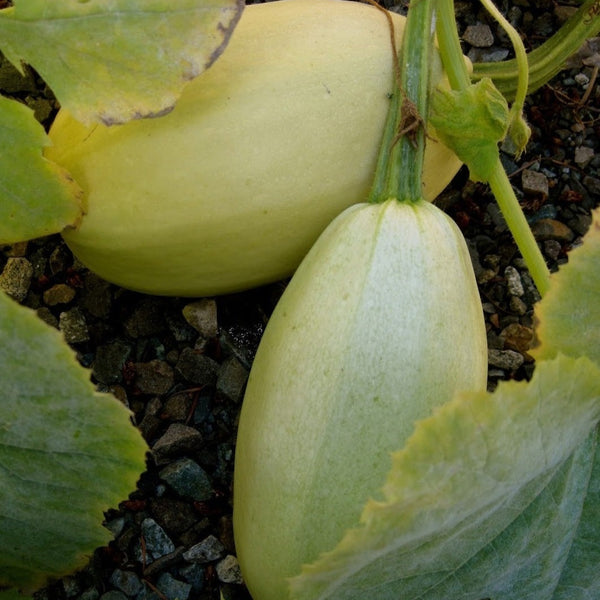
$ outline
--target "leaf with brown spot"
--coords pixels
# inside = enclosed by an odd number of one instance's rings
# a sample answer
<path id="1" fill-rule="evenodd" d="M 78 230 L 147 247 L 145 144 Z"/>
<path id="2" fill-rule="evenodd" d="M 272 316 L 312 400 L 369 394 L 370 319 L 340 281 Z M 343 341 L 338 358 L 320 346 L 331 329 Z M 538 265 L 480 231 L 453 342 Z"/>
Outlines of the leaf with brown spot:
<path id="1" fill-rule="evenodd" d="M 99 0 L 15 0 L 13 6 L 0 11 L 0 47 L 8 59 L 18 68 L 23 63 L 31 64 L 54 91 L 61 104 L 83 123 L 99 121 L 109 124 L 124 122 L 131 119 L 161 115 L 171 110 L 186 83 L 211 65 L 223 51 L 243 9 L 242 0 Z"/>

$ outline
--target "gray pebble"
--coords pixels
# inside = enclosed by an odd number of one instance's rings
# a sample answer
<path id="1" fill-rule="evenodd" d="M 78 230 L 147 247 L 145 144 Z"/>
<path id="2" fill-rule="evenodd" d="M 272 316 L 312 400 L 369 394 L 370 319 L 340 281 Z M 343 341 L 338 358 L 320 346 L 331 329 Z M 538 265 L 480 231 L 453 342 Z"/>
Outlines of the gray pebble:
<path id="1" fill-rule="evenodd" d="M 49 256 L 48 263 L 51 273 L 54 275 L 65 271 L 72 261 L 71 255 L 65 246 L 61 244 L 54 249 Z"/>
<path id="2" fill-rule="evenodd" d="M 166 432 L 157 440 L 152 449 L 153 454 L 158 463 L 172 456 L 196 449 L 201 442 L 202 438 L 199 432 L 193 428 L 179 423 L 175 423 L 170 425 Z"/>
<path id="3" fill-rule="evenodd" d="M 162 426 L 162 420 L 158 417 L 154 415 L 149 414 L 145 414 L 138 426 L 144 438 L 147 442 L 151 443 L 155 438 Z"/>
<path id="4" fill-rule="evenodd" d="M 173 576 L 166 572 L 161 574 L 158 578 L 156 586 L 163 595 L 169 600 L 187 600 L 192 589 L 192 585 L 174 578 Z"/>
<path id="5" fill-rule="evenodd" d="M 530 225 L 537 221 L 541 219 L 548 218 L 556 218 L 558 212 L 556 206 L 552 204 L 544 204 L 541 208 L 528 218 L 528 221 Z"/>
<path id="6" fill-rule="evenodd" d="M 574 158 L 575 163 L 581 168 L 587 167 L 594 157 L 595 153 L 593 149 L 585 146 L 580 146 L 575 149 Z"/>
<path id="7" fill-rule="evenodd" d="M 585 214 L 577 214 L 573 219 L 569 220 L 568 224 L 571 229 L 578 234 L 582 236 L 588 231 L 591 225 L 592 221 L 591 215 Z"/>
<path id="8" fill-rule="evenodd" d="M 122 368 L 129 357 L 131 353 L 131 346 L 125 342 L 117 340 L 109 344 L 98 346 L 92 368 L 93 373 L 96 379 L 100 382 L 109 385 L 118 382 L 122 380 Z"/>
<path id="9" fill-rule="evenodd" d="M 477 277 L 477 283 L 482 285 L 490 281 L 497 275 L 497 271 L 492 269 L 482 269 L 479 273 Z"/>
<path id="10" fill-rule="evenodd" d="M 485 24 L 477 24 L 475 25 L 468 26 L 462 36 L 462 39 L 470 45 L 480 48 L 489 48 L 494 42 L 494 36 L 489 26 Z"/>
<path id="11" fill-rule="evenodd" d="M 543 244 L 544 253 L 550 260 L 556 261 L 561 253 L 562 247 L 558 241 L 554 240 L 546 240 Z"/>
<path id="12" fill-rule="evenodd" d="M 201 385 L 212 385 L 216 382 L 219 366 L 217 362 L 192 348 L 187 347 L 182 350 L 174 370 L 190 383 Z"/>
<path id="13" fill-rule="evenodd" d="M 510 296 L 515 296 L 520 297 L 524 294 L 524 290 L 519 272 L 515 268 L 511 266 L 507 266 L 504 273 L 506 279 L 507 285 L 507 290 Z"/>
<path id="14" fill-rule="evenodd" d="M 164 404 L 164 406 L 160 417 L 172 421 L 186 422 L 188 419 L 193 406 L 193 400 L 190 394 L 184 392 L 182 393 L 177 393 L 169 397 Z"/>
<path id="15" fill-rule="evenodd" d="M 153 560 L 169 554 L 175 551 L 175 545 L 156 521 L 151 518 L 146 518 L 142 523 L 141 530 L 145 543 L 145 551 L 147 556 Z"/>
<path id="16" fill-rule="evenodd" d="M 193 500 L 200 501 L 207 501 L 212 495 L 212 486 L 207 474 L 197 463 L 188 458 L 182 458 L 171 463 L 159 472 L 160 478 L 176 491 L 179 496 Z"/>
<path id="17" fill-rule="evenodd" d="M 73 300 L 76 294 L 75 290 L 71 287 L 65 284 L 57 284 L 44 291 L 43 298 L 44 303 L 49 306 L 55 306 L 61 304 L 67 304 Z"/>
<path id="18" fill-rule="evenodd" d="M 150 501 L 150 510 L 152 514 L 170 536 L 175 536 L 180 543 L 187 548 L 198 539 L 198 535 L 195 535 L 190 539 L 186 541 L 185 534 L 191 530 L 198 522 L 199 517 L 198 513 L 190 502 L 165 496 L 160 498 L 158 495 Z"/>
<path id="19" fill-rule="evenodd" d="M 84 279 L 84 285 L 82 301 L 83 307 L 92 315 L 96 317 L 102 318 L 106 317 L 110 314 L 112 299 L 111 285 L 107 282 L 91 272 L 86 272 Z"/>
<path id="20" fill-rule="evenodd" d="M 504 350 L 488 349 L 488 361 L 489 365 L 495 367 L 508 371 L 515 371 L 524 363 L 524 357 L 519 353 L 512 350 Z"/>
<path id="21" fill-rule="evenodd" d="M 583 185 L 586 187 L 590 194 L 596 195 L 600 195 L 600 178 L 593 177 L 588 175 L 583 178 Z"/>
<path id="22" fill-rule="evenodd" d="M 124 327 L 128 335 L 133 338 L 146 337 L 162 333 L 166 327 L 164 316 L 163 306 L 159 300 L 154 298 L 149 298 L 138 305 L 130 317 L 124 322 Z"/>
<path id="23" fill-rule="evenodd" d="M 136 363 L 134 364 L 136 374 L 135 383 L 140 392 L 148 394 L 164 394 L 170 390 L 174 382 L 174 375 L 172 367 L 164 361 L 156 359 L 145 363 Z"/>
<path id="24" fill-rule="evenodd" d="M 232 555 L 228 555 L 217 563 L 215 569 L 219 580 L 224 583 L 241 584 L 243 583 L 243 579 L 238 561 L 236 557 Z"/>
<path id="25" fill-rule="evenodd" d="M 179 312 L 171 311 L 165 312 L 165 320 L 169 330 L 173 335 L 176 342 L 193 342 L 197 336 L 197 331 L 195 330 L 187 323 Z"/>
<path id="26" fill-rule="evenodd" d="M 199 543 L 191 547 L 188 551 L 183 554 L 184 559 L 189 562 L 203 564 L 219 559 L 223 555 L 225 548 L 223 544 L 214 536 L 210 535 Z"/>
<path id="27" fill-rule="evenodd" d="M 198 564 L 190 564 L 179 569 L 179 575 L 192 585 L 192 589 L 197 592 L 203 589 L 205 581 L 205 571 L 203 567 Z"/>
<path id="28" fill-rule="evenodd" d="M 540 219 L 533 224 L 531 228 L 536 240 L 541 242 L 552 239 L 561 242 L 571 242 L 575 237 L 572 230 L 566 225 L 558 220 L 550 219 Z"/>
<path id="29" fill-rule="evenodd" d="M 521 275 L 522 280 L 526 296 L 528 297 L 530 304 L 534 304 L 539 301 L 541 297 L 530 274 L 527 272 L 522 272 Z"/>
<path id="30" fill-rule="evenodd" d="M 473 62 L 499 62 L 505 59 L 509 54 L 509 50 L 504 48 L 496 47 L 492 47 L 488 49 L 472 47 L 467 54 L 468 58 Z"/>
<path id="31" fill-rule="evenodd" d="M 161 428 L 163 423 L 159 416 L 159 414 L 162 408 L 162 404 L 159 398 L 154 397 L 150 399 L 146 405 L 143 418 L 142 419 L 138 426 L 144 438 L 148 441 L 152 441 Z"/>
<path id="32" fill-rule="evenodd" d="M 217 311 L 217 305 L 215 300 L 211 299 L 202 299 L 186 305 L 183 309 L 183 315 L 185 319 L 198 333 L 205 338 L 212 338 L 216 337 L 218 332 Z"/>
<path id="33" fill-rule="evenodd" d="M 114 570 L 110 578 L 110 583 L 120 590 L 128 596 L 135 596 L 142 590 L 143 585 L 137 574 L 132 571 L 117 569 Z"/>
<path id="34" fill-rule="evenodd" d="M 222 396 L 236 403 L 241 402 L 248 376 L 248 372 L 244 366 L 234 357 L 230 357 L 221 365 L 218 376 L 217 383 L 217 392 Z"/>
<path id="35" fill-rule="evenodd" d="M 66 341 L 71 344 L 81 343 L 89 340 L 89 334 L 87 324 L 84 316 L 81 310 L 77 306 L 67 311 L 60 313 L 59 318 L 59 328 L 62 332 Z"/>
<path id="36" fill-rule="evenodd" d="M 521 177 L 523 191 L 527 194 L 540 195 L 544 198 L 547 198 L 549 193 L 549 187 L 548 178 L 543 173 L 525 168 L 522 173 L 522 179 Z"/>
<path id="37" fill-rule="evenodd" d="M 26 258 L 18 257 L 8 259 L 5 266 L 0 276 L 0 290 L 2 290 L 8 295 L 20 303 L 26 298 L 30 285 L 33 272 L 33 268 L 30 262 Z"/>
<path id="38" fill-rule="evenodd" d="M 526 304 L 520 297 L 516 296 L 512 296 L 509 301 L 509 307 L 512 312 L 516 314 L 521 316 L 526 314 L 528 308 Z"/>
<path id="39" fill-rule="evenodd" d="M 490 202 L 486 208 L 486 211 L 492 220 L 496 230 L 498 233 L 502 232 L 507 231 L 508 227 L 500 209 L 496 202 Z"/>

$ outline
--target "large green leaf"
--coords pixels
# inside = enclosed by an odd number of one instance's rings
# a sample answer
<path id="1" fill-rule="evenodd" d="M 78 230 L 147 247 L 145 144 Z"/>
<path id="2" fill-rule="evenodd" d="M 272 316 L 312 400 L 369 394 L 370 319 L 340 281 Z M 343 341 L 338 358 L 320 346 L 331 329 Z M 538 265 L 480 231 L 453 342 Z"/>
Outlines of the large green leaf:
<path id="1" fill-rule="evenodd" d="M 592 224 L 584 239 L 584 244 L 571 252 L 568 263 L 552 276 L 552 286 L 536 308 L 536 313 L 540 323 L 537 332 L 541 345 L 534 351 L 538 360 L 553 356 L 558 352 L 566 352 L 574 356 L 587 355 L 600 365 L 600 268 L 600 209 L 595 209 Z M 570 553 L 553 600 L 587 600 L 600 597 L 600 445 L 590 460 L 592 472 L 580 522 Z"/>
<path id="2" fill-rule="evenodd" d="M 17 66 L 22 62 L 31 64 L 51 87 L 62 105 L 83 123 L 98 120 L 108 124 L 163 113 L 171 109 L 186 82 L 200 73 L 218 57 L 226 44 L 243 8 L 242 0 L 14 0 L 13 6 L 0 12 L 0 47 L 10 61 Z"/>
<path id="3" fill-rule="evenodd" d="M 81 190 L 64 169 L 42 157 L 42 149 L 49 142 L 41 125 L 34 119 L 32 111 L 24 105 L 0 96 L 0 243 L 11 243 L 57 232 L 78 219 L 81 212 L 79 201 Z"/>
<path id="4" fill-rule="evenodd" d="M 58 577 L 82 565 L 96 547 L 107 543 L 112 534 L 102 526 L 104 511 L 127 498 L 144 468 L 146 445 L 137 429 L 131 424 L 129 411 L 112 396 L 95 392 L 87 371 L 80 366 L 58 332 L 44 323 L 31 311 L 0 294 L 0 587 L 10 586 L 30 590 L 45 583 L 47 577 Z"/>
<path id="5" fill-rule="evenodd" d="M 432 417 L 419 423 L 404 449 L 394 455 L 392 471 L 384 488 L 384 502 L 368 502 L 361 519 L 361 526 L 348 532 L 337 548 L 303 570 L 303 574 L 291 582 L 294 600 L 354 599 L 402 600 L 478 600 L 487 596 L 496 600 L 551 599 L 578 525 L 589 479 L 596 439 L 593 430 L 600 417 L 600 368 L 586 358 L 559 357 L 539 364 L 530 383 L 505 381 L 494 394 L 465 394 L 440 408 Z"/>
<path id="6" fill-rule="evenodd" d="M 596 453 L 589 461 L 592 471 L 578 528 L 570 550 L 568 559 L 562 571 L 559 583 L 552 600 L 587 600 L 600 598 L 600 498 L 600 443 L 596 447 Z"/>

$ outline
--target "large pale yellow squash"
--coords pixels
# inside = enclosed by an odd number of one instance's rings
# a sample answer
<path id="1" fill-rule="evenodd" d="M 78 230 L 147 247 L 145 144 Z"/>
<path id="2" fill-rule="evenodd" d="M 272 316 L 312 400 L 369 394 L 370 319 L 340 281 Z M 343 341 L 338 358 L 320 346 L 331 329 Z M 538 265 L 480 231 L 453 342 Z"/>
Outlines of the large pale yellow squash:
<path id="1" fill-rule="evenodd" d="M 175 109 L 165 117 L 110 127 L 96 125 L 88 130 L 61 110 L 50 133 L 53 144 L 46 155 L 68 169 L 85 191 L 85 214 L 78 229 L 63 232 L 66 242 L 81 261 L 108 281 L 147 293 L 194 296 L 226 293 L 267 283 L 291 274 L 326 225 L 347 206 L 367 199 L 392 89 L 392 54 L 386 17 L 369 5 L 339 0 L 285 0 L 247 7 L 223 55 L 211 68 L 189 84 Z M 425 163 L 425 196 L 433 199 L 459 169 L 459 160 L 439 143 L 429 139 Z M 394 16 L 397 38 L 401 35 L 404 19 Z"/>
<path id="2" fill-rule="evenodd" d="M 447 402 L 459 390 L 485 390 L 487 369 L 486 334 L 481 304 L 466 244 L 455 224 L 434 205 L 423 201 L 413 204 L 392 200 L 379 205 L 357 205 L 345 210 L 324 232 L 295 273 L 267 325 L 252 368 L 242 408 L 237 439 L 234 480 L 234 530 L 236 547 L 243 575 L 254 600 L 289 600 L 287 579 L 300 574 L 302 564 L 314 562 L 322 553 L 333 549 L 347 529 L 355 525 L 368 498 L 378 498 L 391 465 L 391 453 L 403 447 L 417 420 L 430 415 L 433 408 Z"/>

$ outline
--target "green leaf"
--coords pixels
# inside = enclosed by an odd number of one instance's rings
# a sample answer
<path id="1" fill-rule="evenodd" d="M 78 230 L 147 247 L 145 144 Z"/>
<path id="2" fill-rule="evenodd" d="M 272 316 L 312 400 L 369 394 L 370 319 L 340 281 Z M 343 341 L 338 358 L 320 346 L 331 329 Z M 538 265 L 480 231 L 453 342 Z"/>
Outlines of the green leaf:
<path id="1" fill-rule="evenodd" d="M 185 83 L 202 72 L 218 57 L 226 45 L 243 9 L 241 0 L 119 0 L 14 0 L 13 7 L 0 11 L 0 45 L 7 58 L 17 67 L 22 62 L 31 64 L 50 86 L 63 106 L 82 122 L 101 121 L 107 124 L 122 122 L 135 118 L 163 114 L 172 108 Z"/>
<path id="2" fill-rule="evenodd" d="M 0 243 L 11 243 L 55 233 L 76 222 L 81 215 L 80 200 L 82 192 L 66 171 L 42 156 L 42 148 L 50 143 L 42 127 L 35 119 L 31 110 L 23 104 L 0 97 Z"/>
<path id="3" fill-rule="evenodd" d="M 478 600 L 489 596 L 496 600 L 551 599 L 579 521 L 596 441 L 593 431 L 600 416 L 600 368 L 586 358 L 559 357 L 539 363 L 530 382 L 502 382 L 494 394 L 463 394 L 440 408 L 432 417 L 420 422 L 404 449 L 393 455 L 393 466 L 384 489 L 385 501 L 367 503 L 359 527 L 348 532 L 335 549 L 304 569 L 302 575 L 292 580 L 293 600 L 355 600 L 371 597 L 380 600 Z"/>
<path id="4" fill-rule="evenodd" d="M 131 424 L 129 411 L 111 395 L 96 393 L 87 371 L 80 366 L 58 332 L 43 322 L 32 312 L 0 294 L 0 505 L 0 587 L 10 586 L 29 591 L 45 583 L 48 577 L 59 577 L 85 564 L 94 549 L 109 542 L 111 535 L 102 525 L 104 511 L 128 497 L 145 466 L 146 445 L 137 429 Z"/>
<path id="5" fill-rule="evenodd" d="M 600 275 L 598 268 L 600 257 L 600 209 L 595 209 L 590 229 L 584 238 L 583 245 L 570 252 L 568 263 L 552 276 L 550 289 L 536 308 L 536 315 L 539 321 L 537 332 L 540 346 L 533 351 L 539 361 L 555 356 L 559 351 L 575 356 L 587 355 L 600 365 L 600 309 L 598 301 L 600 294 Z M 556 592 L 551 600 L 585 600 L 600 597 L 600 579 L 598 566 L 600 561 L 600 457 L 600 444 L 594 456 L 589 458 L 588 463 L 593 468 L 582 514 L 568 558 L 562 572 Z"/>
<path id="6" fill-rule="evenodd" d="M 509 111 L 507 103 L 490 79 L 485 78 L 463 90 L 446 90 L 438 88 L 431 98 L 430 119 L 438 137 L 448 147 L 468 166 L 471 179 L 475 181 L 488 181 L 499 156 L 498 142 L 505 138 L 508 129 Z"/>
<path id="7" fill-rule="evenodd" d="M 600 598 L 600 576 L 599 572 L 600 558 L 600 505 L 600 444 L 597 444 L 595 455 L 588 462 L 593 468 L 580 520 L 567 561 L 563 569 L 557 589 L 551 600 L 589 600 L 593 598 Z"/>
<path id="8" fill-rule="evenodd" d="M 560 268 L 558 272 L 551 275 L 551 286 L 540 303 L 534 308 L 539 323 L 536 332 L 540 345 L 531 352 L 539 360 L 553 357 L 559 352 L 573 356 L 587 356 L 600 365 L 600 268 L 600 208 L 593 211 L 593 220 L 590 228 L 583 240 L 583 244 L 569 253 L 569 262 Z"/>

